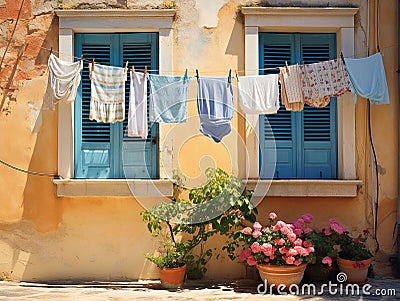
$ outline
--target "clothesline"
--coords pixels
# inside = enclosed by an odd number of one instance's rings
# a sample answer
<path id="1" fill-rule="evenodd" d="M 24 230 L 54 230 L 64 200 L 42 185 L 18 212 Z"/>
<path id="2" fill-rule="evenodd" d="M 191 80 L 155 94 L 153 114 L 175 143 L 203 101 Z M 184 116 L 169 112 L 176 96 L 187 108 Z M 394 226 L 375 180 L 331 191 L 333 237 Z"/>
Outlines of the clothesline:
<path id="1" fill-rule="evenodd" d="M 244 74 L 247 72 L 265 71 L 270 70 L 276 70 L 280 67 L 284 67 L 282 66 L 278 66 L 276 67 L 263 68 L 248 70 L 238 70 L 232 69 L 236 72 L 240 74 Z M 61 54 L 74 59 L 80 60 L 81 58 L 82 57 L 77 57 L 73 55 L 70 55 L 64 52 L 52 50 L 51 48 L 47 48 L 42 46 L 40 48 L 47 51 L 51 52 L 52 51 L 56 53 Z M 173 70 L 169 71 L 156 69 L 149 69 L 146 71 L 151 72 L 157 72 L 161 71 L 164 73 L 171 73 L 178 74 L 183 73 L 186 71 L 184 70 Z M 228 72 L 225 70 L 223 71 L 218 71 L 206 72 L 202 71 L 201 74 L 211 75 L 214 74 L 225 74 Z M 400 43 L 397 43 L 392 45 L 380 48 L 382 54 L 382 50 L 398 46 Z M 352 56 L 347 56 L 344 58 L 359 58 L 359 54 L 356 54 Z M 92 62 L 92 59 L 90 59 L 82 58 L 83 61 L 88 63 Z M 3 62 L 2 66 L 10 67 L 14 67 L 13 65 L 5 64 Z M 140 69 L 135 68 L 135 71 L 144 71 L 144 69 Z"/>

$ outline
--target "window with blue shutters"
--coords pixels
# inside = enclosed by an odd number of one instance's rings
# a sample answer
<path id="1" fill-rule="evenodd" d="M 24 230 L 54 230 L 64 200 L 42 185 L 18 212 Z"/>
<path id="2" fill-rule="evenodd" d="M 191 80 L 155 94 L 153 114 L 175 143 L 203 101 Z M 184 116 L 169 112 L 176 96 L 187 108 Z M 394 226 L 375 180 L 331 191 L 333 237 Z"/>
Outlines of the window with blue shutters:
<path id="1" fill-rule="evenodd" d="M 157 124 L 153 124 L 146 139 L 127 137 L 126 132 L 129 103 L 130 77 L 129 73 L 125 88 L 125 121 L 115 123 L 103 123 L 89 120 L 90 100 L 90 82 L 88 64 L 86 61 L 82 73 L 82 80 L 75 103 L 75 118 L 74 123 L 75 129 L 74 146 L 75 178 L 158 178 L 158 129 Z M 75 34 L 75 57 L 82 56 L 86 59 L 94 59 L 96 63 L 123 67 L 128 60 L 130 66 L 134 65 L 138 69 L 143 69 L 146 65 L 150 71 L 158 69 L 158 33 L 125 33 L 123 34 Z"/>
<path id="2" fill-rule="evenodd" d="M 271 147 L 271 139 L 275 139 L 276 155 L 275 179 L 333 179 L 337 178 L 337 144 L 336 113 L 336 98 L 332 97 L 329 105 L 323 108 L 316 108 L 305 105 L 303 112 L 296 112 L 286 111 L 282 105 L 276 115 L 260 115 L 260 177 L 265 178 L 269 169 L 273 167 L 268 157 L 268 152 Z M 289 64 L 305 64 L 334 59 L 336 55 L 335 34 L 267 33 L 260 33 L 259 37 L 260 69 L 285 66 L 285 61 Z M 261 74 L 279 73 L 278 69 L 262 71 Z"/>

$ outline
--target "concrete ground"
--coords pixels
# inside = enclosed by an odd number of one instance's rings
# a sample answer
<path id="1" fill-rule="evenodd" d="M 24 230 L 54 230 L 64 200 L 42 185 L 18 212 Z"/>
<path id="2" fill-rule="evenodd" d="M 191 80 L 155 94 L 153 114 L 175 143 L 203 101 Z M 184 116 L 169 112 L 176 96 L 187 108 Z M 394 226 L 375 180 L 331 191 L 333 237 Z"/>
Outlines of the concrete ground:
<path id="1" fill-rule="evenodd" d="M 0 300 L 81 300 L 89 301 L 100 300 L 181 300 L 189 301 L 216 300 L 313 300 L 400 300 L 400 279 L 388 278 L 375 278 L 369 280 L 367 284 L 359 287 L 361 291 L 358 295 L 355 288 L 349 287 L 346 294 L 346 285 L 331 288 L 332 293 L 328 292 L 330 288 L 326 287 L 321 291 L 321 285 L 316 286 L 316 295 L 305 286 L 301 287 L 299 295 L 278 295 L 277 293 L 264 295 L 257 292 L 257 288 L 260 282 L 249 280 L 228 281 L 224 282 L 208 281 L 186 281 L 183 288 L 177 291 L 171 291 L 163 289 L 158 281 L 118 282 L 95 282 L 73 283 L 33 283 L 0 281 Z M 303 287 L 304 295 L 300 293 Z"/>

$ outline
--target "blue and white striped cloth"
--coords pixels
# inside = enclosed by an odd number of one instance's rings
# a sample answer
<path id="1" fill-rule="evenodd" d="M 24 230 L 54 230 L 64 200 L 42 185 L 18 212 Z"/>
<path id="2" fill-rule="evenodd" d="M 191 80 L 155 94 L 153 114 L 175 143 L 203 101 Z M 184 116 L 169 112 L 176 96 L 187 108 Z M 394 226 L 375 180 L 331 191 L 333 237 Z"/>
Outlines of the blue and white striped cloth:
<path id="1" fill-rule="evenodd" d="M 90 76 L 91 82 L 91 89 L 90 112 L 89 119 L 98 121 L 99 122 L 106 122 L 113 123 L 119 121 L 123 121 L 125 116 L 125 82 L 127 79 L 127 70 L 124 68 L 95 64 L 92 72 L 92 64 L 89 63 Z"/>

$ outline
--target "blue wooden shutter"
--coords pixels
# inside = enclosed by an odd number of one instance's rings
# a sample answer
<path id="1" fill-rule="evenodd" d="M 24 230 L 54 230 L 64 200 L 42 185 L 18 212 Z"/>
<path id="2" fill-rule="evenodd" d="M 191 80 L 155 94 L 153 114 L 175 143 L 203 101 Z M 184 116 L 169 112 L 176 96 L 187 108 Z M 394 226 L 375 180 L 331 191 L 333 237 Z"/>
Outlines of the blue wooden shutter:
<path id="1" fill-rule="evenodd" d="M 75 106 L 75 178 L 156 178 L 158 174 L 158 163 L 157 159 L 158 139 L 157 125 L 153 126 L 147 139 L 130 138 L 125 135 L 126 129 L 129 104 L 129 77 L 126 83 L 125 100 L 126 115 L 124 122 L 111 123 L 101 123 L 89 120 L 90 100 L 90 82 L 88 64 L 85 61 L 82 76 L 82 82 L 79 89 Z M 94 58 L 96 63 L 123 67 L 126 61 L 130 61 L 130 66 L 135 65 L 138 69 L 146 66 L 150 69 L 158 69 L 158 33 L 135 33 L 133 34 L 75 34 L 75 53 L 78 57 L 82 55 L 87 59 Z"/>
<path id="2" fill-rule="evenodd" d="M 122 160 L 123 170 L 122 175 L 128 178 L 154 178 L 158 177 L 158 124 L 149 124 L 150 133 L 146 139 L 127 137 L 127 117 L 129 105 L 129 93 L 130 87 L 128 81 L 126 84 L 126 118 L 123 125 Z M 121 34 L 122 46 L 122 56 L 124 62 L 129 61 L 129 65 L 134 65 L 136 69 L 144 69 L 145 65 L 150 70 L 158 70 L 158 33 L 136 33 L 134 34 Z"/>
<path id="3" fill-rule="evenodd" d="M 300 177 L 304 178 L 319 179 L 329 179 L 337 177 L 337 165 L 336 112 L 336 98 L 332 97 L 329 105 L 323 108 L 316 108 L 305 106 L 303 113 L 303 146 L 301 150 L 301 160 Z M 301 37 L 301 57 L 305 64 L 329 60 L 335 58 L 335 34 L 303 34 Z"/>
<path id="4" fill-rule="evenodd" d="M 272 140 L 275 139 L 276 155 L 276 162 L 274 178 L 291 178 L 296 177 L 296 170 L 297 160 L 296 156 L 297 138 L 295 131 L 295 125 L 292 112 L 286 111 L 284 106 L 281 106 L 277 114 L 264 115 L 260 115 L 260 178 L 266 178 L 270 174 L 273 167 L 274 160 L 267 154 L 272 154 L 271 149 L 273 146 Z M 260 69 L 267 68 L 274 68 L 280 66 L 285 66 L 285 62 L 292 63 L 294 60 L 294 37 L 290 34 L 284 34 L 266 33 L 260 35 Z M 273 70 L 260 70 L 260 74 L 280 73 L 278 69 Z"/>
<path id="5" fill-rule="evenodd" d="M 277 115 L 260 115 L 260 178 L 268 177 L 268 170 L 273 168 L 272 162 L 268 156 L 268 150 L 271 146 L 270 140 L 275 139 L 277 157 L 274 178 L 337 178 L 336 98 L 332 98 L 330 105 L 321 109 L 305 106 L 304 112 L 288 112 L 282 105 Z M 335 34 L 296 34 L 260 33 L 260 68 L 267 68 L 284 66 L 286 60 L 290 64 L 314 63 L 335 58 Z M 275 71 L 267 71 L 260 74 L 270 73 Z"/>
<path id="6" fill-rule="evenodd" d="M 77 95 L 75 107 L 75 178 L 106 178 L 113 177 L 113 172 L 112 167 L 113 163 L 114 151 L 111 146 L 112 136 L 111 124 L 107 123 L 100 123 L 89 120 L 91 84 L 90 83 L 88 64 L 85 60 L 82 75 L 82 80 Z M 77 57 L 83 56 L 85 58 L 94 58 L 95 62 L 107 65 L 111 65 L 111 57 L 112 47 L 111 40 L 109 35 L 91 35 L 75 34 L 75 53 Z"/>

